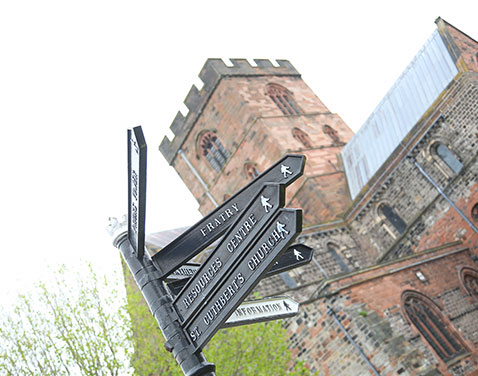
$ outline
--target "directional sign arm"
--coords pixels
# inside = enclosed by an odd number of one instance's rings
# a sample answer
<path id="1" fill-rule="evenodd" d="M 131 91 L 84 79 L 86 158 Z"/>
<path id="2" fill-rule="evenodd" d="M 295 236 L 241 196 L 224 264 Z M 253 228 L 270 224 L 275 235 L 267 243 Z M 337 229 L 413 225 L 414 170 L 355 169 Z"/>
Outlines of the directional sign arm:
<path id="1" fill-rule="evenodd" d="M 276 297 L 272 298 L 250 301 L 242 303 L 231 315 L 221 327 L 224 328 L 250 324 L 286 318 L 295 316 L 299 310 L 299 303 L 288 297 Z"/>
<path id="2" fill-rule="evenodd" d="M 243 253 L 271 219 L 285 203 L 285 188 L 282 184 L 268 183 L 260 190 L 249 204 L 237 218 L 232 227 L 231 226 L 221 241 L 174 301 L 175 308 L 183 321 L 187 321 L 202 304 L 205 297 L 214 292 L 217 288 L 228 275 L 235 264 L 241 260 Z M 262 197 L 267 197 L 268 203 L 267 210 L 262 203 Z"/>
<path id="3" fill-rule="evenodd" d="M 250 200 L 259 190 L 264 183 L 273 182 L 281 183 L 287 186 L 299 178 L 303 173 L 305 165 L 305 156 L 301 155 L 287 155 L 277 162 L 267 170 L 244 187 L 228 200 L 202 219 L 152 257 L 153 263 L 159 271 L 162 276 L 166 276 L 196 255 L 209 245 L 220 237 L 232 224 L 240 212 L 244 210 Z"/>
<path id="4" fill-rule="evenodd" d="M 265 274 L 264 279 L 307 264 L 312 260 L 314 249 L 303 244 L 294 244 L 288 248 Z M 169 276 L 170 280 L 167 285 L 173 295 L 177 296 L 187 283 L 191 277 L 190 274 L 183 273 L 174 279 L 170 278 L 177 272 L 175 271 Z M 303 258 L 298 259 L 295 255 L 298 251 Z M 194 266 L 197 270 L 200 266 Z M 189 263 L 184 265 L 190 267 Z M 199 265 L 198 263 L 193 265 Z M 189 272 L 191 269 L 188 269 Z"/>
<path id="5" fill-rule="evenodd" d="M 219 289 L 214 292 L 185 326 L 185 330 L 189 335 L 197 351 L 200 351 L 258 283 L 260 279 L 267 271 L 281 254 L 293 241 L 302 229 L 302 211 L 297 209 L 281 209 L 249 249 L 241 262 L 236 265 Z"/>

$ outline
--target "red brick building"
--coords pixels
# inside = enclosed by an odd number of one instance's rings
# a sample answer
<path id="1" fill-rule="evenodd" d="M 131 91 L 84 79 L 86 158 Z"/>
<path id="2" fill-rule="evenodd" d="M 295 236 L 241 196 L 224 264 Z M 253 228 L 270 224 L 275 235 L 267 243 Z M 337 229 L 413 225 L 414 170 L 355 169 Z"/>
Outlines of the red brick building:
<path id="1" fill-rule="evenodd" d="M 300 75 L 288 61 L 280 60 L 276 66 L 266 60 L 256 60 L 253 67 L 245 60 L 231 60 L 234 66 L 226 66 L 221 60 L 209 59 L 199 74 L 205 85 L 199 91 L 194 85 L 184 102 L 190 111 L 186 117 L 178 114 L 171 127 L 175 136 L 173 140 L 164 139 L 159 149 L 198 200 L 201 212 L 205 214 L 286 153 L 300 153 L 308 156 L 304 176 L 288 188 L 287 206 L 304 208 L 304 228 L 299 241 L 315 248 L 315 259 L 307 266 L 262 281 L 257 288 L 265 296 L 288 294 L 301 303 L 300 314 L 286 322 L 294 354 L 323 375 L 478 375 L 478 178 L 477 152 L 478 136 L 478 43 L 439 17 L 436 30 L 355 136 L 338 114 L 332 113 L 302 80 Z"/>

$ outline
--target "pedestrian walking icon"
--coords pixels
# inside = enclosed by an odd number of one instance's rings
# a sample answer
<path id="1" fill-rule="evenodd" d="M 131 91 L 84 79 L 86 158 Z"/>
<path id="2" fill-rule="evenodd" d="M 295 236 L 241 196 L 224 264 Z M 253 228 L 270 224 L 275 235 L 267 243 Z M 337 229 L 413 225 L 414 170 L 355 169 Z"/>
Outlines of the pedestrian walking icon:
<path id="1" fill-rule="evenodd" d="M 287 174 L 293 175 L 292 174 L 292 173 L 289 168 L 289 167 L 285 165 L 281 165 L 281 173 L 283 174 L 284 178 L 287 178 Z"/>
<path id="2" fill-rule="evenodd" d="M 288 232 L 285 228 L 285 224 L 281 224 L 278 220 L 277 223 L 277 230 L 282 237 L 284 237 L 284 233 L 285 235 L 289 234 L 289 230 Z"/>
<path id="3" fill-rule="evenodd" d="M 274 207 L 269 203 L 270 198 L 268 198 L 264 196 L 261 195 L 261 203 L 264 208 L 265 212 L 267 213 L 269 212 L 269 208 L 270 208 Z"/>
<path id="4" fill-rule="evenodd" d="M 293 251 L 297 261 L 301 259 L 305 259 L 304 258 L 301 253 L 301 252 L 296 250 L 295 248 Z"/>

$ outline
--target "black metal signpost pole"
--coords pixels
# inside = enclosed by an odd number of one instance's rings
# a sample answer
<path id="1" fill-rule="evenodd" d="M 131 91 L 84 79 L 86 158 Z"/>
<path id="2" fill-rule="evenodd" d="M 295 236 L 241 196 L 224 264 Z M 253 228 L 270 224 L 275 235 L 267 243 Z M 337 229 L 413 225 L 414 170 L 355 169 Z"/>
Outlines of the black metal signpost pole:
<path id="1" fill-rule="evenodd" d="M 112 242 L 120 251 L 161 330 L 166 341 L 165 348 L 172 353 L 186 376 L 214 376 L 215 365 L 207 362 L 202 352 L 198 352 L 186 335 L 180 324 L 178 316 L 172 306 L 172 301 L 158 272 L 149 258 L 144 252 L 144 226 L 145 218 L 144 214 L 146 193 L 145 187 L 146 181 L 146 144 L 140 127 L 135 127 L 132 132 L 128 131 L 128 167 L 129 197 L 128 230 L 118 234 Z"/>
<path id="2" fill-rule="evenodd" d="M 140 126 L 128 131 L 128 219 L 127 230 L 118 231 L 117 226 L 111 224 L 113 243 L 120 251 L 161 330 L 166 341 L 165 348 L 172 353 L 186 376 L 215 376 L 215 365 L 207 362 L 201 350 L 217 331 L 225 325 L 232 326 L 250 322 L 268 320 L 274 317 L 289 317 L 298 312 L 298 304 L 284 297 L 278 300 L 249 302 L 242 309 L 238 307 L 257 284 L 272 268 L 271 274 L 307 263 L 312 257 L 312 249 L 303 245 L 296 245 L 288 249 L 302 229 L 302 212 L 298 209 L 284 209 L 285 199 L 285 188 L 301 176 L 304 170 L 305 157 L 300 155 L 287 155 L 159 252 L 151 257 L 144 252 L 146 196 L 146 143 Z M 224 233 L 223 238 L 208 258 L 202 265 L 186 263 Z M 186 277 L 184 287 L 175 291 L 175 299 L 169 294 L 165 284 Z M 236 318 L 225 323 L 237 308 Z"/>
<path id="3" fill-rule="evenodd" d="M 215 365 L 207 362 L 202 352 L 197 352 L 186 336 L 179 322 L 179 318 L 172 307 L 172 301 L 162 281 L 157 278 L 156 269 L 146 255 L 140 260 L 137 258 L 132 249 L 125 234 L 122 239 L 119 239 L 116 245 L 120 250 L 124 259 L 127 264 L 153 315 L 157 321 L 166 341 L 165 348 L 172 353 L 186 376 L 215 376 Z"/>

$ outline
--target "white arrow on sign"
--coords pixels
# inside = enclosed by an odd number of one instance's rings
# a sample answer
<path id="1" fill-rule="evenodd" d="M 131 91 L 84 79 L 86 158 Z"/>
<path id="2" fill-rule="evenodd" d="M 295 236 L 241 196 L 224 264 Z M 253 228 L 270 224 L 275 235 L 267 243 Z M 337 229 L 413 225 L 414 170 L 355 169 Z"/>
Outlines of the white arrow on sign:
<path id="1" fill-rule="evenodd" d="M 304 258 L 301 253 L 301 252 L 296 250 L 295 248 L 293 251 L 296 258 L 296 260 L 304 259 Z"/>
<path id="2" fill-rule="evenodd" d="M 232 314 L 227 320 L 222 327 L 224 328 L 250 324 L 267 321 L 285 318 L 295 316 L 299 310 L 299 303 L 288 297 L 281 296 L 283 297 L 277 297 L 265 299 L 243 302 Z"/>

